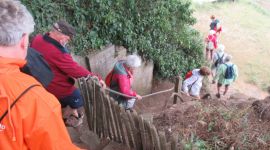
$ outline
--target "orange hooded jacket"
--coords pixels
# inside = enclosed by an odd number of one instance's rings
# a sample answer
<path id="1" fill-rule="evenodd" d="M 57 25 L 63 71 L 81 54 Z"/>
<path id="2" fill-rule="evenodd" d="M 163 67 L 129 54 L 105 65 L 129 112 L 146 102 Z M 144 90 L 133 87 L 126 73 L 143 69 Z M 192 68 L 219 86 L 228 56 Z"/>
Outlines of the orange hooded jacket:
<path id="1" fill-rule="evenodd" d="M 62 119 L 60 105 L 57 99 L 53 95 L 49 93 L 41 86 L 36 86 L 23 95 L 14 106 L 0 123 L 0 150 L 25 150 L 29 149 L 38 150 L 75 150 L 80 149 L 73 145 L 72 143 L 66 129 Z M 0 117 L 7 110 L 15 99 L 26 89 L 32 85 L 39 84 L 34 78 L 20 72 L 19 68 L 25 64 L 25 60 L 6 58 L 0 57 Z"/>

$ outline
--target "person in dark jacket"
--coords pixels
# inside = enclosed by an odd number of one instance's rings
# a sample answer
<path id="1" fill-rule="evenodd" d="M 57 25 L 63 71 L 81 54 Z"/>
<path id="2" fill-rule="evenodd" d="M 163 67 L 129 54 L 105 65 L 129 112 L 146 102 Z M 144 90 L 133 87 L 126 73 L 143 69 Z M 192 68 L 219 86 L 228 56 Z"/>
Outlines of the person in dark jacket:
<path id="1" fill-rule="evenodd" d="M 210 26 L 210 30 L 214 30 L 215 31 L 217 35 L 220 35 L 222 31 L 222 29 L 221 22 L 217 19 L 216 18 L 214 15 L 211 15 L 210 20 L 211 18 L 211 22 L 209 26 Z"/>
<path id="2" fill-rule="evenodd" d="M 51 70 L 49 65 L 45 60 L 41 54 L 34 49 L 32 48 L 28 48 L 27 52 L 26 61 L 27 59 L 27 63 L 22 69 L 21 67 L 21 71 L 27 74 L 32 76 L 38 80 L 43 86 L 44 87 L 46 88 L 52 80 L 53 79 L 53 75 L 52 70 Z"/>
<path id="3" fill-rule="evenodd" d="M 141 65 L 141 60 L 139 56 L 135 55 L 129 55 L 126 60 L 121 60 L 117 62 L 116 63 L 112 71 L 107 75 L 106 80 L 107 86 L 108 86 L 113 90 L 129 96 L 130 97 L 126 97 L 111 93 L 110 94 L 117 102 L 118 100 L 119 105 L 123 106 L 126 110 L 130 109 L 130 111 L 133 107 L 136 100 L 136 99 L 140 100 L 143 98 L 135 92 L 132 88 L 131 86 L 133 81 L 133 71 Z"/>
<path id="4" fill-rule="evenodd" d="M 32 40 L 31 47 L 37 50 L 42 55 L 49 65 L 52 71 L 54 76 L 52 80 L 46 88 L 49 92 L 53 94 L 58 98 L 60 102 L 62 107 L 66 107 L 68 106 L 72 109 L 72 113 L 68 115 L 65 111 L 63 114 L 64 119 L 66 119 L 66 124 L 75 127 L 82 123 L 82 113 L 77 110 L 83 106 L 83 100 L 81 95 L 78 89 L 74 85 L 75 81 L 74 78 L 78 78 L 90 76 L 97 76 L 90 72 L 81 66 L 73 60 L 71 56 L 69 51 L 66 46 L 75 35 L 76 33 L 74 27 L 73 27 L 65 21 L 61 20 L 53 24 L 51 31 L 43 35 L 38 35 Z M 106 86 L 105 85 L 104 81 L 99 78 L 102 86 Z M 73 121 L 77 119 L 79 121 Z"/>

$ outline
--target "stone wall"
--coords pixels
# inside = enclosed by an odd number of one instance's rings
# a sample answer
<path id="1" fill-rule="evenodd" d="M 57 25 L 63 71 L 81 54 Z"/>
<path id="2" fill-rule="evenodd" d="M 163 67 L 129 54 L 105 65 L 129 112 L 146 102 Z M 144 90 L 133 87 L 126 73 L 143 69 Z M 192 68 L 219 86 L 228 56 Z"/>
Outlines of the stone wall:
<path id="1" fill-rule="evenodd" d="M 140 67 L 135 70 L 134 74 L 135 78 L 134 80 L 133 87 L 136 91 L 138 93 L 142 95 L 143 95 L 151 93 L 152 88 L 153 74 L 153 68 L 154 66 L 152 61 L 144 61 Z"/>
<path id="2" fill-rule="evenodd" d="M 106 46 L 103 50 L 99 51 L 96 53 L 88 55 L 89 60 L 90 64 L 90 68 L 92 72 L 98 73 L 103 77 L 101 78 L 105 79 L 106 75 L 110 72 L 117 60 L 124 59 L 126 55 L 126 49 L 119 47 L 117 47 L 113 45 Z"/>
<path id="3" fill-rule="evenodd" d="M 120 46 L 109 45 L 100 51 L 88 55 L 87 57 L 89 61 L 90 69 L 91 71 L 100 75 L 101 75 L 102 79 L 105 79 L 106 75 L 111 71 L 114 65 L 118 60 L 125 59 L 126 55 L 127 55 L 127 51 L 124 47 Z M 138 94 L 143 95 L 148 94 L 150 93 L 152 88 L 153 72 L 153 66 L 154 66 L 152 61 L 144 61 L 140 67 L 135 70 L 134 75 L 134 79 L 133 88 Z M 74 56 L 73 54 L 73 58 L 79 63 L 83 66 L 87 68 L 87 63 L 85 62 L 85 58 L 78 56 Z"/>

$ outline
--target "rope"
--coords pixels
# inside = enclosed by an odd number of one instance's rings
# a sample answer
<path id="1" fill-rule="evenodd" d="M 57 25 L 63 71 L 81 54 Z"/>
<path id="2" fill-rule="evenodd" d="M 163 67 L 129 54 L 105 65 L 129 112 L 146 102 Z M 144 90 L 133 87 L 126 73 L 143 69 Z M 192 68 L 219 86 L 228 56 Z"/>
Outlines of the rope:
<path id="1" fill-rule="evenodd" d="M 146 95 L 142 96 L 142 98 L 151 97 L 149 96 L 157 95 L 163 93 L 169 92 L 174 90 L 174 87 L 171 88 L 166 90 L 160 91 Z"/>
<path id="2" fill-rule="evenodd" d="M 115 94 L 129 98 L 137 99 L 136 98 L 136 97 L 131 96 L 118 92 L 114 90 L 108 89 L 110 88 L 105 88 L 105 90 Z"/>
<path id="3" fill-rule="evenodd" d="M 115 94 L 129 98 L 137 99 L 135 98 L 137 97 L 127 95 L 111 89 L 106 87 L 105 89 L 104 87 L 105 90 Z M 174 87 L 171 88 L 166 90 L 160 91 L 153 93 L 142 96 L 142 98 L 144 98 L 160 94 L 167 92 L 173 91 L 174 89 Z M 100 83 L 96 81 L 99 81 L 98 77 L 92 76 L 87 76 L 89 77 L 85 78 L 86 82 L 89 78 L 93 79 L 94 82 L 100 87 L 101 87 Z"/>

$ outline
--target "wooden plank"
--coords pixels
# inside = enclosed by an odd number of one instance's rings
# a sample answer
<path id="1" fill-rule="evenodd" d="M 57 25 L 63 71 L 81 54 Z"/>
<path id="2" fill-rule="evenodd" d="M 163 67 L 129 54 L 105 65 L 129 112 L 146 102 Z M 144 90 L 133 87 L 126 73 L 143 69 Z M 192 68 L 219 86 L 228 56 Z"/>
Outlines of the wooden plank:
<path id="1" fill-rule="evenodd" d="M 130 111 L 127 111 L 127 114 L 129 121 L 131 129 L 131 133 L 134 146 L 134 149 L 140 150 L 138 147 L 138 145 L 137 138 L 138 140 L 137 135 L 138 130 L 136 129 L 135 124 L 133 117 L 134 116 L 132 116 Z"/>
<path id="2" fill-rule="evenodd" d="M 101 105 L 101 104 L 99 96 L 100 95 L 99 92 L 99 88 L 97 84 L 95 82 L 95 93 L 96 93 L 95 95 L 97 107 L 96 108 L 96 113 L 97 125 L 96 123 L 97 127 L 96 125 L 97 130 L 97 134 L 99 137 L 100 139 L 101 137 L 101 133 L 102 125 L 101 118 L 102 120 L 101 108 L 102 110 Z"/>
<path id="3" fill-rule="evenodd" d="M 151 135 L 153 139 L 155 150 L 161 150 L 160 142 L 158 134 L 156 130 L 155 125 L 154 127 L 151 123 L 150 127 L 151 131 Z"/>
<path id="4" fill-rule="evenodd" d="M 136 148 L 137 150 L 141 150 L 142 149 L 141 146 L 141 140 L 140 133 L 138 125 L 136 125 L 136 123 L 138 124 L 138 121 L 134 118 L 136 118 L 136 115 L 128 111 L 129 112 L 127 112 L 130 123 L 132 130 L 132 134 L 134 139 L 135 145 L 136 143 Z"/>
<path id="5" fill-rule="evenodd" d="M 107 138 L 109 136 L 108 131 L 108 123 L 107 119 L 108 121 L 108 117 L 107 113 L 108 114 L 106 110 L 108 110 L 107 104 L 106 100 L 107 101 L 105 98 L 105 94 L 103 89 L 101 92 L 101 100 L 103 103 L 103 113 L 102 111 L 103 115 L 103 124 L 104 130 L 103 129 L 104 134 L 103 132 L 104 135 L 102 136 Z"/>
<path id="6" fill-rule="evenodd" d="M 131 113 L 133 118 L 136 131 L 137 132 L 133 134 L 135 134 L 135 138 L 137 139 L 135 139 L 137 146 L 138 150 L 142 150 L 143 148 L 141 136 L 142 133 L 140 132 L 139 121 L 139 117 L 135 111 L 132 113 Z"/>
<path id="7" fill-rule="evenodd" d="M 106 126 L 105 117 L 106 114 L 105 113 L 105 108 L 104 101 L 102 93 L 103 90 L 100 88 L 99 89 L 99 96 L 100 106 L 101 110 L 100 108 L 101 116 L 100 120 L 101 124 L 100 126 L 101 128 L 101 137 L 106 137 L 105 134 L 106 130 L 105 132 L 106 128 L 105 130 Z"/>
<path id="8" fill-rule="evenodd" d="M 145 134 L 146 130 L 145 132 L 145 126 L 144 121 L 142 117 L 143 116 L 139 116 L 138 118 L 139 124 L 139 129 L 141 134 L 142 148 L 143 146 L 142 150 L 147 150 L 146 139 L 147 139 Z"/>
<path id="9" fill-rule="evenodd" d="M 125 121 L 126 122 L 125 116 L 126 112 L 125 112 L 124 108 L 119 106 L 118 109 L 119 107 L 119 112 L 121 120 L 119 121 L 122 122 L 122 129 L 124 134 L 122 134 L 124 138 L 125 144 L 128 148 L 130 148 L 133 146 L 131 145 L 130 144 L 128 135 L 127 128 Z"/>
<path id="10" fill-rule="evenodd" d="M 94 110 L 93 97 L 93 93 L 94 95 L 93 90 L 93 85 L 92 87 L 91 83 L 87 82 L 86 86 L 86 90 L 87 90 L 89 95 L 88 96 L 90 112 L 89 110 L 90 113 L 89 116 L 90 116 L 90 120 L 88 121 L 89 127 L 91 131 L 94 131 L 94 120 L 93 122 L 94 118 Z"/>
<path id="11" fill-rule="evenodd" d="M 177 148 L 177 144 L 176 146 L 177 142 L 176 144 L 176 139 L 177 138 L 173 137 L 171 143 L 171 150 L 176 150 Z"/>
<path id="12" fill-rule="evenodd" d="M 123 143 L 129 147 L 130 149 L 129 143 L 128 145 L 127 139 L 126 137 L 124 128 L 125 126 L 122 121 L 122 114 L 121 116 L 123 109 L 121 109 L 121 108 L 115 100 L 115 105 L 117 118 L 119 123 L 119 127 L 121 134 L 121 138 L 120 138 L 122 143 Z"/>
<path id="13" fill-rule="evenodd" d="M 117 113 L 117 109 L 116 111 L 117 107 L 119 107 L 117 102 L 113 99 L 110 98 L 110 99 L 112 103 L 112 107 L 113 115 L 115 123 L 116 130 L 117 136 L 116 137 L 116 141 L 119 142 L 121 141 L 121 134 L 119 124 L 122 122 L 119 122 L 119 121 Z"/>
<path id="14" fill-rule="evenodd" d="M 180 80 L 180 76 L 177 76 L 176 79 L 175 85 L 174 92 L 177 93 L 179 92 L 180 84 L 179 86 Z M 174 96 L 174 99 L 173 104 L 176 104 L 177 102 L 177 96 Z"/>
<path id="15" fill-rule="evenodd" d="M 136 149 L 136 145 L 133 143 L 135 143 L 132 135 L 132 131 L 129 119 L 128 118 L 128 114 L 127 113 L 123 113 L 122 118 L 123 118 L 123 122 L 124 122 L 127 135 L 129 144 L 131 147 L 132 148 Z"/>
<path id="16" fill-rule="evenodd" d="M 79 88 L 82 96 L 84 100 L 84 105 L 85 113 L 87 120 L 88 123 L 90 119 L 90 108 L 89 101 L 87 96 L 88 92 L 86 88 L 86 84 L 87 84 L 85 80 L 83 78 L 79 78 L 81 79 L 78 79 Z M 89 128 L 90 130 L 90 127 L 88 124 Z"/>
<path id="17" fill-rule="evenodd" d="M 89 110 L 88 119 L 87 118 L 89 129 L 92 131 L 94 131 L 94 119 L 93 114 L 94 110 L 92 109 L 94 109 L 93 102 L 93 96 L 92 98 L 93 92 L 93 87 L 90 85 L 92 84 L 91 81 L 88 81 L 88 82 L 84 80 L 83 81 L 83 85 L 85 85 L 85 92 L 86 90 L 88 94 L 87 96 L 87 100 L 84 101 L 87 101 Z"/>
<path id="18" fill-rule="evenodd" d="M 103 94 L 104 100 L 105 104 L 104 102 L 105 106 L 106 114 L 107 121 L 108 131 L 108 135 L 111 140 L 113 139 L 112 132 L 113 128 L 112 130 L 112 120 L 109 107 L 110 107 L 109 102 L 108 96 L 104 93 Z"/>
<path id="19" fill-rule="evenodd" d="M 160 141 L 161 149 L 163 150 L 167 150 L 166 141 L 165 133 L 163 131 L 161 134 L 160 132 L 159 138 L 160 136 Z"/>
<path id="20" fill-rule="evenodd" d="M 153 138 L 151 134 L 151 131 L 150 122 L 145 120 L 144 121 L 146 132 L 145 131 L 147 142 L 147 150 L 153 150 L 154 148 L 154 143 L 155 145 Z"/>
<path id="21" fill-rule="evenodd" d="M 111 129 L 112 136 L 112 139 L 116 141 L 117 133 L 116 132 L 115 117 L 114 119 L 113 114 L 112 107 L 114 107 L 113 104 L 114 106 L 114 102 L 110 100 L 108 96 L 105 97 L 109 100 L 108 101 L 109 107 L 108 105 L 109 109 L 108 107 L 109 111 L 109 113 L 111 120 L 111 124 L 110 124 L 112 128 L 111 127 L 112 131 Z"/>
<path id="22" fill-rule="evenodd" d="M 91 80 L 91 83 L 93 87 L 92 92 L 93 90 L 93 130 L 97 135 L 97 107 L 96 96 L 97 90 L 96 92 L 96 87 L 94 81 Z"/>

